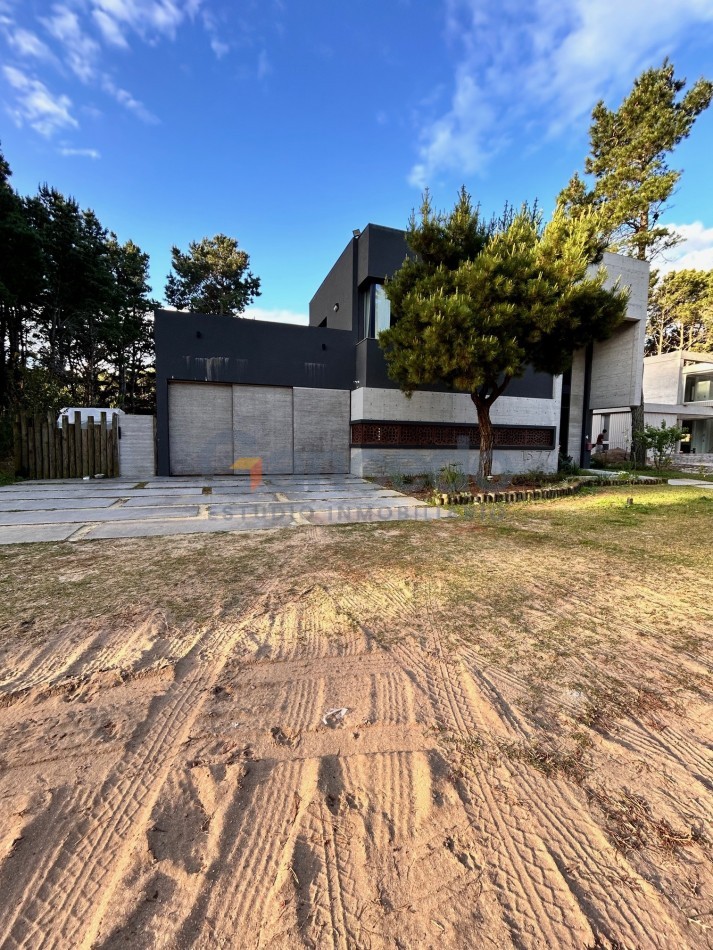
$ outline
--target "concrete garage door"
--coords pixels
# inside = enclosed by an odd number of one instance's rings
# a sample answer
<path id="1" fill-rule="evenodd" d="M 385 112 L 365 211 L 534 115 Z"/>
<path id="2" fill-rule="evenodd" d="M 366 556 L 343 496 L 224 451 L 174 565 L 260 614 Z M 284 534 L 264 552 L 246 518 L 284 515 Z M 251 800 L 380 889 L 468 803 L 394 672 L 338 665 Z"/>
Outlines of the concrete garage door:
<path id="1" fill-rule="evenodd" d="M 235 458 L 248 457 L 261 457 L 263 474 L 293 474 L 293 388 L 281 387 L 235 385 L 231 388 L 233 392 L 233 433 Z"/>
<path id="2" fill-rule="evenodd" d="M 349 434 L 350 416 L 350 391 L 338 390 L 295 388 L 293 392 L 294 416 L 294 474 L 335 474 L 348 473 L 350 468 Z"/>
<path id="3" fill-rule="evenodd" d="M 169 384 L 169 434 L 171 475 L 230 474 L 234 472 L 233 463 L 240 458 L 261 458 L 264 474 L 340 474 L 350 472 L 349 443 L 350 395 L 348 391 L 300 388 L 243 385 L 227 385 L 173 382 Z"/>
<path id="4" fill-rule="evenodd" d="M 232 425 L 232 386 L 226 385 L 191 383 L 170 383 L 168 388 L 170 469 L 172 475 L 231 474 L 234 459 Z"/>

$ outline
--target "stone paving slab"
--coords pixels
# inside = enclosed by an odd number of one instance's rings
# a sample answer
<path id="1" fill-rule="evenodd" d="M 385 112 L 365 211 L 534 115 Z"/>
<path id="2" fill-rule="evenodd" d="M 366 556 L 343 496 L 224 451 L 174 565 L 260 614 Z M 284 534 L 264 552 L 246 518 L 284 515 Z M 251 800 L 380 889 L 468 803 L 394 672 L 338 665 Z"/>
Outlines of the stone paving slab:
<path id="1" fill-rule="evenodd" d="M 691 486 L 705 488 L 713 490 L 713 482 L 704 481 L 702 480 L 681 478 L 683 479 L 669 479 L 668 484 L 675 486 Z"/>
<path id="2" fill-rule="evenodd" d="M 74 524 L 60 524 L 58 525 L 33 525 L 4 526 L 0 527 L 0 545 L 33 542 L 53 542 L 66 540 L 77 531 L 78 526 Z"/>
<path id="3" fill-rule="evenodd" d="M 45 511 L 60 508 L 64 510 L 69 508 L 84 509 L 106 508 L 119 501 L 119 496 L 108 496 L 101 498 L 72 498 L 70 502 L 58 499 L 35 500 L 31 498 L 23 498 L 8 500 L 0 499 L 0 512 L 16 512 Z"/>
<path id="4" fill-rule="evenodd" d="M 13 512 L 0 513 L 0 525 L 29 525 L 122 521 L 140 522 L 145 519 L 196 518 L 199 512 L 198 506 L 186 506 L 168 510 L 158 507 L 149 507 L 141 509 L 111 508 L 94 509 L 88 514 L 86 509 L 67 509 L 47 511 Z"/>
<path id="5" fill-rule="evenodd" d="M 22 483 L 0 493 L 0 543 L 73 540 L 89 538 L 118 538 L 230 531 L 250 531 L 300 525 L 402 520 L 416 518 L 423 520 L 448 516 L 442 509 L 431 508 L 423 502 L 353 476 L 291 476 L 267 477 L 257 491 L 251 490 L 249 479 L 228 476 L 207 478 L 151 479 L 140 489 L 134 479 L 42 482 Z M 211 487 L 211 494 L 203 494 L 203 487 Z"/>

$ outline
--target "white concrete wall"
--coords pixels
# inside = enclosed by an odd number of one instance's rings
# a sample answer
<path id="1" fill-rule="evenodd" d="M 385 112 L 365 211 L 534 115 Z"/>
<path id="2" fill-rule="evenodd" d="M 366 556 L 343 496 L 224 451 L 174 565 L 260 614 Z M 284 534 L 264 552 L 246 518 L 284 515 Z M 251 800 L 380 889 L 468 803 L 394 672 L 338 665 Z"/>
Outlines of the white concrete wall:
<path id="1" fill-rule="evenodd" d="M 468 395 L 459 393 L 415 392 L 410 399 L 398 390 L 361 387 L 351 392 L 351 421 L 371 420 L 403 422 L 428 422 L 448 424 L 477 424 L 477 416 L 474 404 Z M 523 425 L 558 426 L 561 400 L 561 378 L 556 378 L 553 399 L 544 399 L 501 396 L 494 404 L 491 410 L 491 418 L 494 425 Z"/>
<path id="2" fill-rule="evenodd" d="M 155 456 L 155 421 L 153 416 L 144 416 L 123 414 L 119 418 L 121 437 L 119 441 L 119 454 L 120 476 L 125 477 L 143 479 L 153 477 L 156 471 Z"/>
<path id="3" fill-rule="evenodd" d="M 641 397 L 642 366 L 644 344 L 645 324 L 637 322 L 626 322 L 606 341 L 594 344 L 593 352 L 591 388 L 590 395 L 590 409 L 602 409 L 638 405 Z"/>
<path id="4" fill-rule="evenodd" d="M 475 474 L 478 468 L 479 452 L 474 450 L 442 449 L 351 448 L 351 471 L 353 475 L 368 476 L 391 474 L 436 474 L 446 464 L 459 464 L 464 472 Z M 557 471 L 557 450 L 521 449 L 496 450 L 493 457 L 493 474 L 516 473 L 535 469 L 550 472 Z"/>
<path id="5" fill-rule="evenodd" d="M 654 403 L 675 405 L 681 403 L 683 398 L 681 371 L 682 363 L 682 355 L 677 352 L 644 358 L 643 364 L 643 377 L 644 397 L 645 403 Z"/>

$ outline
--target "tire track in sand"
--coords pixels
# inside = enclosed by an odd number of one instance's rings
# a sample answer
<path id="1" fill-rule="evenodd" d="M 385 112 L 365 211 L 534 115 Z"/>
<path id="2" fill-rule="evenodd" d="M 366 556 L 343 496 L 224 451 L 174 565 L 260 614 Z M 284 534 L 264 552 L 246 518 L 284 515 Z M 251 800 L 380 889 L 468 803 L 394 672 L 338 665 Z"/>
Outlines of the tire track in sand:
<path id="1" fill-rule="evenodd" d="M 33 874 L 31 887 L 22 886 L 23 897 L 3 921 L 0 943 L 3 947 L 19 947 L 41 943 L 43 947 L 70 946 L 91 947 L 115 887 L 129 862 L 133 846 L 145 832 L 145 826 L 166 777 L 181 746 L 232 651 L 251 637 L 250 625 L 256 613 L 254 606 L 239 625 L 218 627 L 202 638 L 176 667 L 176 677 L 166 691 L 151 703 L 148 716 L 128 743 L 124 760 L 111 770 L 99 791 L 92 796 L 87 815 L 79 815 L 74 807 L 67 807 L 51 833 L 59 845 L 46 848 Z"/>

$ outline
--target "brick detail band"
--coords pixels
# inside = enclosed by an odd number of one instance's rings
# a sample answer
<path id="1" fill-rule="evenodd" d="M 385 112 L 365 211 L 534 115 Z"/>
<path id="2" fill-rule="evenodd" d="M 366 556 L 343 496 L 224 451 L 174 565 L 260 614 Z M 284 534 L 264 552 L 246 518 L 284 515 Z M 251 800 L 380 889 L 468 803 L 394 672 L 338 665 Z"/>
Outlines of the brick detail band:
<path id="1" fill-rule="evenodd" d="M 351 423 L 351 447 L 408 448 L 446 448 L 479 449 L 479 426 L 420 423 L 366 422 Z M 554 449 L 555 428 L 549 427 L 494 426 L 494 447 L 502 449 L 511 448 L 525 448 Z"/>

